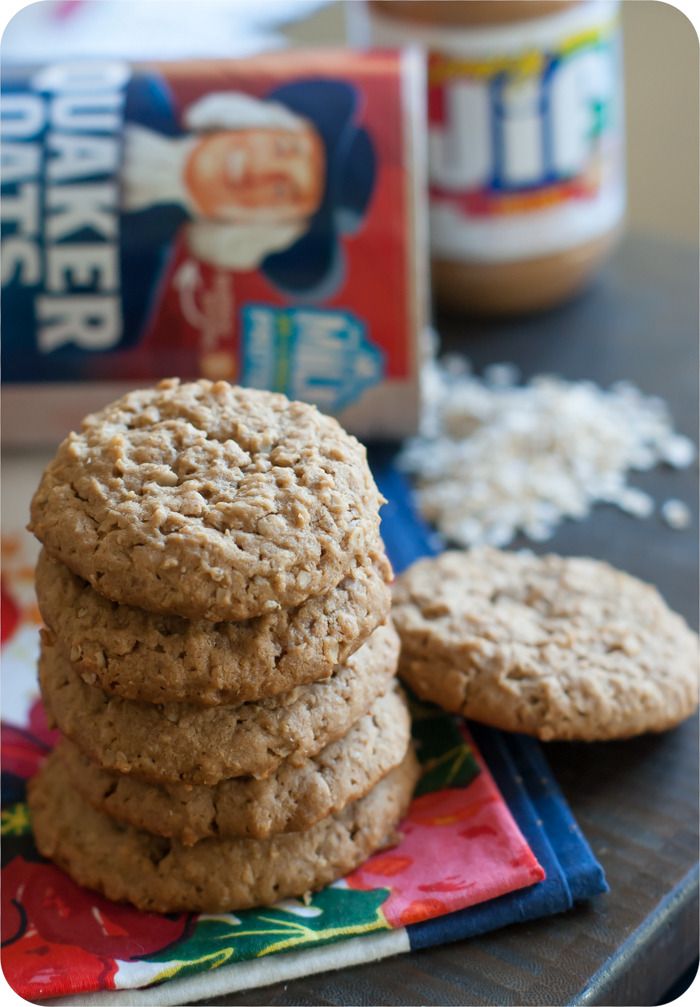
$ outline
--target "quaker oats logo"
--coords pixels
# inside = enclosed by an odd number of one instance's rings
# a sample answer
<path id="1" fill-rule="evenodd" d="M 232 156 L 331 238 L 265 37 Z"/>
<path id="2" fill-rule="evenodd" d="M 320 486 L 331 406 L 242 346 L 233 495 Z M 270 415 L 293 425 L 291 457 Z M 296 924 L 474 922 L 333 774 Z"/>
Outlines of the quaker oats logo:
<path id="1" fill-rule="evenodd" d="M 357 123 L 357 92 L 345 82 L 316 79 L 299 81 L 280 87 L 262 99 L 235 92 L 212 93 L 186 107 L 182 119 L 183 132 L 173 136 L 133 121 L 126 126 L 123 165 L 123 209 L 130 214 L 163 204 L 178 205 L 184 212 L 185 239 L 192 256 L 231 271 L 260 270 L 271 283 L 289 296 L 315 300 L 329 298 L 342 283 L 345 275 L 343 237 L 357 232 L 367 214 L 376 177 L 376 155 L 369 133 Z"/>

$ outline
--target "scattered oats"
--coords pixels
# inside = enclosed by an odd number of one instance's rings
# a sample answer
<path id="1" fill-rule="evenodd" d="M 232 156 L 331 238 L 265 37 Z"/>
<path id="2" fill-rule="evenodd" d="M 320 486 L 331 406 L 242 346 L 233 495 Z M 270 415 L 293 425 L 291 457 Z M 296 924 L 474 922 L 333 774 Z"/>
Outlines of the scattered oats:
<path id="1" fill-rule="evenodd" d="M 485 544 L 494 548 L 499 548 L 508 544 L 512 538 L 512 531 L 511 526 L 505 523 L 499 524 L 491 524 L 485 531 L 483 537 Z"/>
<path id="2" fill-rule="evenodd" d="M 550 524 L 530 523 L 523 526 L 523 531 L 526 536 L 533 541 L 545 541 L 553 536 L 555 528 Z"/>
<path id="3" fill-rule="evenodd" d="M 691 513 L 689 508 L 683 501 L 676 499 L 669 499 L 663 503 L 661 510 L 661 514 L 664 521 L 674 530 L 682 530 L 688 528 L 691 523 Z"/>
<path id="4" fill-rule="evenodd" d="M 486 383 L 493 387 L 511 387 L 517 384 L 520 380 L 520 372 L 516 365 L 509 363 L 498 363 L 486 367 L 483 373 L 483 378 Z"/>
<path id="5" fill-rule="evenodd" d="M 625 487 L 619 494 L 615 501 L 620 509 L 633 516 L 640 518 L 647 518 L 654 512 L 654 502 L 650 495 L 634 487 Z"/>
<path id="6" fill-rule="evenodd" d="M 444 373 L 449 378 L 456 378 L 471 373 L 471 366 L 468 358 L 461 355 L 450 354 L 443 357 L 441 363 Z"/>
<path id="7" fill-rule="evenodd" d="M 664 446 L 663 453 L 663 460 L 667 463 L 675 468 L 685 468 L 692 464 L 696 453 L 694 443 L 688 438 L 681 435 L 675 435 L 670 437 Z"/>
<path id="8" fill-rule="evenodd" d="M 667 404 L 658 397 L 646 396 L 629 381 L 619 381 L 606 390 L 590 381 L 568 382 L 554 375 L 539 375 L 522 386 L 518 369 L 509 363 L 491 365 L 482 376 L 473 375 L 469 361 L 455 355 L 443 362 L 427 364 L 424 377 L 424 407 L 419 436 L 407 442 L 398 460 L 401 467 L 415 477 L 419 510 L 444 539 L 460 545 L 508 545 L 520 531 L 534 541 L 547 541 L 563 519 L 584 519 L 596 503 L 605 501 L 640 519 L 652 515 L 655 503 L 647 493 L 628 484 L 629 472 L 648 470 L 663 462 L 679 468 L 690 464 L 697 454 L 693 442 L 675 432 Z"/>

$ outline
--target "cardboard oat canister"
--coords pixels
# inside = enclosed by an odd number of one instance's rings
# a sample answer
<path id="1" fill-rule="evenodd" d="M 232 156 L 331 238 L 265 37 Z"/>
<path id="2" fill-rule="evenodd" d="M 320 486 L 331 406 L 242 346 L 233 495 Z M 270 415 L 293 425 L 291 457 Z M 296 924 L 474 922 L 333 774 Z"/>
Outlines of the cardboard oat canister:
<path id="1" fill-rule="evenodd" d="M 267 54 L 244 60 L 139 64 L 104 59 L 4 69 L 2 107 L 3 437 L 7 444 L 51 443 L 63 435 L 85 415 L 127 389 L 166 376 L 220 378 L 314 402 L 363 437 L 403 436 L 415 429 L 418 411 L 418 373 L 427 302 L 423 154 L 425 147 L 422 59 L 416 52 L 317 51 Z"/>

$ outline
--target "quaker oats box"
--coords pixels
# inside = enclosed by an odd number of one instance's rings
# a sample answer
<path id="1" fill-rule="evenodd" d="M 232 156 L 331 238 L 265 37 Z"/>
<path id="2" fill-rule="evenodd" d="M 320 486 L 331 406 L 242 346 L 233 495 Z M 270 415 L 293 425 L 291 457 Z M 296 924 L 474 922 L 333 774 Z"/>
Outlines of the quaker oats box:
<path id="1" fill-rule="evenodd" d="M 423 65 L 418 52 L 279 51 L 242 60 L 136 64 L 110 60 L 59 62 L 41 67 L 4 67 L 2 89 L 2 316 L 3 442 L 10 445 L 53 444 L 89 412 L 129 389 L 165 377 L 224 379 L 314 402 L 362 437 L 401 437 L 416 429 L 419 400 L 419 373 L 427 306 L 423 90 Z"/>

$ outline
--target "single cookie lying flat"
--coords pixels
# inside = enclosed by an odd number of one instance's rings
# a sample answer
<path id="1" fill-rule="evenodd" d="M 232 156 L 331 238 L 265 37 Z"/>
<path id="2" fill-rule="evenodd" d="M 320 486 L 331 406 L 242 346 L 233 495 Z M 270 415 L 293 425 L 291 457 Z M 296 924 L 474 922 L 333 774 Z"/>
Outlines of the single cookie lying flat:
<path id="1" fill-rule="evenodd" d="M 152 782 L 184 782 L 212 786 L 221 780 L 246 774 L 261 778 L 273 772 L 285 758 L 297 765 L 343 735 L 391 685 L 398 661 L 399 641 L 392 624 L 380 626 L 332 677 L 267 700 L 233 706 L 204 707 L 187 704 L 144 704 L 110 695 L 82 681 L 65 653 L 48 631 L 44 631 L 39 669 L 40 685 L 46 709 L 58 728 L 103 768 L 133 775 Z"/>
<path id="2" fill-rule="evenodd" d="M 698 704 L 698 638 L 680 617 L 669 609 L 654 588 L 597 560 L 478 549 L 470 552 L 449 552 L 416 563 L 396 581 L 392 615 L 402 642 L 399 676 L 420 696 L 452 711 L 500 728 L 532 734 L 544 739 L 605 740 L 668 729 L 690 715 Z"/>
<path id="3" fill-rule="evenodd" d="M 117 823 L 95 809 L 74 789 L 62 760 L 53 754 L 29 785 L 29 804 L 36 844 L 40 852 L 64 869 L 78 883 L 94 889 L 115 901 L 129 901 L 142 910 L 162 912 L 197 911 L 214 913 L 272 904 L 286 897 L 300 897 L 331 882 L 351 871 L 388 840 L 406 811 L 419 773 L 414 753 L 410 748 L 403 762 L 366 795 L 337 814 L 323 819 L 305 832 L 281 834 L 270 839 L 205 839 L 191 847 Z"/>
<path id="4" fill-rule="evenodd" d="M 286 396 L 202 380 L 184 385 L 174 379 L 161 382 L 156 388 L 133 392 L 83 421 L 81 432 L 69 435 L 46 470 L 31 503 L 31 529 L 51 553 L 110 600 L 191 619 L 239 620 L 298 605 L 310 597 L 330 590 L 344 578 L 355 556 L 367 553 L 376 540 L 381 499 L 367 465 L 365 448 L 334 420 L 307 404 L 289 401 Z"/>
<path id="5" fill-rule="evenodd" d="M 106 772 L 87 759 L 74 744 L 64 739 L 57 749 L 74 786 L 96 809 L 116 819 L 154 834 L 176 839 L 188 846 L 206 837 L 251 836 L 262 839 L 278 833 L 302 831 L 362 797 L 403 760 L 410 741 L 410 717 L 404 697 L 396 687 L 375 701 L 370 710 L 351 727 L 348 733 L 296 767 L 284 761 L 276 771 L 262 781 L 245 776 L 222 781 L 213 788 L 180 784 L 148 784 L 129 776 Z"/>
<path id="6" fill-rule="evenodd" d="M 282 694 L 299 685 L 327 678 L 366 640 L 370 633 L 388 617 L 391 601 L 390 587 L 391 569 L 379 543 L 370 556 L 355 560 L 347 576 L 327 594 L 311 598 L 293 610 L 282 609 L 248 621 L 214 623 L 207 620 L 189 621 L 177 616 L 159 615 L 109 601 L 42 549 L 36 570 L 36 589 L 40 612 L 85 681 L 124 698 L 154 703 L 181 702 L 208 705 L 239 703 Z"/>

